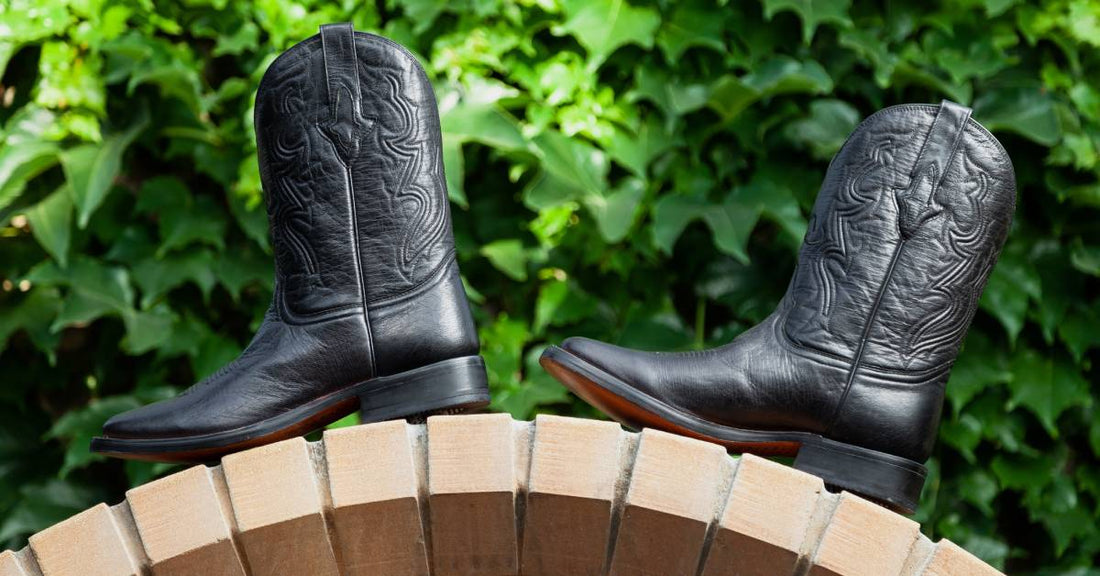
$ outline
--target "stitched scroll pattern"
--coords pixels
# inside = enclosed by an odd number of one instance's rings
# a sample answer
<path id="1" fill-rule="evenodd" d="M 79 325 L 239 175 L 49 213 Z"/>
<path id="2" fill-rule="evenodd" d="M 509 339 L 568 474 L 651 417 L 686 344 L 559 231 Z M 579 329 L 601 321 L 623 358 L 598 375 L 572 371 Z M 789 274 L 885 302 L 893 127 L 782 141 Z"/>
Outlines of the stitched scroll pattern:
<path id="1" fill-rule="evenodd" d="M 370 109 L 377 119 L 370 158 L 361 159 L 360 170 L 369 165 L 375 166 L 376 177 L 370 192 L 378 197 L 370 202 L 374 216 L 388 220 L 388 225 L 364 231 L 371 244 L 370 255 L 366 257 L 368 273 L 374 281 L 371 287 L 372 300 L 393 296 L 417 287 L 430 277 L 445 261 L 450 249 L 448 208 L 437 122 L 427 83 L 418 84 L 419 77 L 400 67 L 360 66 L 365 109 Z M 370 266 L 371 259 L 379 261 L 380 266 Z"/>
<path id="2" fill-rule="evenodd" d="M 900 158 L 914 154 L 912 142 L 897 130 L 872 130 L 855 135 L 830 168 L 812 214 L 791 288 L 782 305 L 782 333 L 794 344 L 847 358 L 854 356 L 860 334 L 871 311 L 877 291 L 873 285 L 880 285 L 897 237 L 895 219 L 896 211 L 889 193 L 903 181 Z"/>
<path id="3" fill-rule="evenodd" d="M 277 98 L 275 105 L 281 120 L 274 125 L 280 129 L 273 135 L 268 151 L 273 159 L 265 164 L 269 167 L 272 184 L 268 201 L 274 247 L 277 255 L 277 261 L 290 264 L 279 271 L 285 276 L 305 276 L 313 281 L 317 280 L 318 267 L 316 256 L 309 239 L 313 228 L 312 205 L 314 201 L 311 170 L 302 168 L 310 166 L 310 144 L 309 131 L 305 123 L 307 106 L 300 79 L 288 73 L 270 90 Z"/>
<path id="4" fill-rule="evenodd" d="M 1000 245 L 1007 231 L 1011 208 L 1004 205 L 1012 199 L 1006 195 L 1003 180 L 986 169 L 982 161 L 989 153 L 980 147 L 963 145 L 948 170 L 948 177 L 933 192 L 931 201 L 937 213 L 922 225 L 907 248 L 913 252 L 901 262 L 906 267 L 898 273 L 918 275 L 913 283 L 923 288 L 909 298 L 895 296 L 883 304 L 889 305 L 879 323 L 882 328 L 874 334 L 876 342 L 897 352 L 901 367 L 935 368 L 951 360 L 966 333 L 989 275 L 996 261 Z"/>

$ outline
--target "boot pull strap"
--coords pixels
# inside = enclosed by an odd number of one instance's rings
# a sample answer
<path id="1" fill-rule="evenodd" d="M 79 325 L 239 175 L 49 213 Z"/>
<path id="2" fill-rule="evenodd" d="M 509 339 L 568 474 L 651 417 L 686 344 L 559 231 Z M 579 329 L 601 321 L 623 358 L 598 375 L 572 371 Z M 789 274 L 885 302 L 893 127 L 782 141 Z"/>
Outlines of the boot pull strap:
<path id="1" fill-rule="evenodd" d="M 329 110 L 329 119 L 319 126 L 322 132 L 333 144 L 345 165 L 359 153 L 360 138 L 371 127 L 361 114 L 361 99 L 354 31 L 351 23 L 324 24 L 320 27 Z"/>
<path id="2" fill-rule="evenodd" d="M 897 195 L 899 214 L 899 229 L 904 239 L 911 237 L 924 221 L 940 213 L 943 208 L 936 203 L 935 195 L 949 167 L 972 113 L 971 109 L 944 99 L 941 103 L 914 167 L 908 187 Z"/>

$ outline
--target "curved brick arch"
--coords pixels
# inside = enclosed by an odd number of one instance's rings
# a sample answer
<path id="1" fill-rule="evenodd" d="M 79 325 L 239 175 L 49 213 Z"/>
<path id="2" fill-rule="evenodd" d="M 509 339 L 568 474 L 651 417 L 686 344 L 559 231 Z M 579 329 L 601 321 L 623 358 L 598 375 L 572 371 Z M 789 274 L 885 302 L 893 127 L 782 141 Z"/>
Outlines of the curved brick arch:
<path id="1" fill-rule="evenodd" d="M 819 479 L 758 457 L 729 458 L 717 445 L 649 430 L 635 435 L 607 422 L 548 416 L 517 423 L 505 415 L 434 416 L 424 425 L 389 422 L 330 431 L 317 444 L 295 439 L 228 456 L 216 467 L 197 466 L 128 491 L 126 501 L 112 507 L 101 504 L 32 536 L 27 549 L 0 554 L 0 576 L 252 575 L 465 575 L 766 576 L 789 574 L 820 576 L 978 576 L 1000 574 L 947 540 L 934 544 L 920 534 L 916 523 L 854 496 L 827 492 Z"/>

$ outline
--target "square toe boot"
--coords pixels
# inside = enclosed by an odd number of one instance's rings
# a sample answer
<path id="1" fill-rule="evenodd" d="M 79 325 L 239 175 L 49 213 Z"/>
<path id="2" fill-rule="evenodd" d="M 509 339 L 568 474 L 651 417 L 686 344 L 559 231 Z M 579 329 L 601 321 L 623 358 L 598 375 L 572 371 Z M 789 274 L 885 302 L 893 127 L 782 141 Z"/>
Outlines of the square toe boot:
<path id="1" fill-rule="evenodd" d="M 365 422 L 483 407 L 490 399 L 475 328 L 457 266 L 443 168 L 439 118 L 434 94 L 425 73 L 410 52 L 387 39 L 354 31 L 349 23 L 323 26 L 321 33 L 294 46 L 271 63 L 256 93 L 255 119 L 259 164 L 273 240 L 276 278 L 273 301 L 257 334 L 238 359 L 176 397 L 112 417 L 92 444 L 92 450 L 126 458 L 171 461 L 202 461 L 248 447 L 307 433 L 359 409 Z"/>
<path id="2" fill-rule="evenodd" d="M 796 457 L 793 466 L 821 477 L 831 486 L 855 492 L 907 513 L 916 508 L 940 418 L 946 381 L 1008 231 L 1016 202 L 1013 166 L 1000 143 L 961 106 L 946 101 L 940 105 L 902 105 L 885 109 L 864 120 L 833 159 L 817 198 L 792 281 L 779 306 L 768 318 L 723 347 L 686 353 L 641 352 L 578 337 L 546 350 L 540 363 L 575 393 L 621 422 L 637 427 L 653 427 L 716 442 L 736 451 Z"/>

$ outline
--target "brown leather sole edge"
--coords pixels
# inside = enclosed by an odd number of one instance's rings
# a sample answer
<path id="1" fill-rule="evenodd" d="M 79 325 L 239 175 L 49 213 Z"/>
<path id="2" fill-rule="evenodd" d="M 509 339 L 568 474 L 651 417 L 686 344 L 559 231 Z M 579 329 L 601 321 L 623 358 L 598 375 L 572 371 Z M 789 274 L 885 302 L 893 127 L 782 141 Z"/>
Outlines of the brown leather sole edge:
<path id="1" fill-rule="evenodd" d="M 540 358 L 540 364 L 556 379 L 583 399 L 618 422 L 638 429 L 648 427 L 715 443 L 732 452 L 771 456 L 795 457 L 794 467 L 822 478 L 828 486 L 857 493 L 903 514 L 911 514 L 915 511 L 927 473 L 924 465 L 897 456 L 835 441 L 811 432 L 749 430 L 715 424 L 683 412 L 639 391 L 581 358 L 557 346 L 550 346 Z"/>

